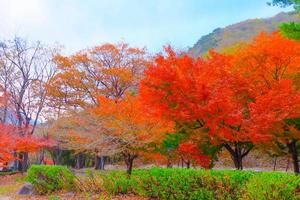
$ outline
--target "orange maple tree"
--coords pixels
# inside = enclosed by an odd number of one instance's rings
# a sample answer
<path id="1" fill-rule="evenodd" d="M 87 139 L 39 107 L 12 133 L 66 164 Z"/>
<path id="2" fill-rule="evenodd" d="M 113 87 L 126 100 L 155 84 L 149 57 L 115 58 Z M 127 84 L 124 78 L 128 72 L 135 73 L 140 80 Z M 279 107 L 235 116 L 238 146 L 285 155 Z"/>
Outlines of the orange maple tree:
<path id="1" fill-rule="evenodd" d="M 274 87 L 264 94 L 257 97 L 255 102 L 250 105 L 250 109 L 251 121 L 250 125 L 252 131 L 259 133 L 272 135 L 272 141 L 280 142 L 286 146 L 290 154 L 293 161 L 294 171 L 295 173 L 299 173 L 299 163 L 297 147 L 297 143 L 300 139 L 300 127 L 299 129 L 300 121 L 300 95 L 299 91 L 295 90 L 290 80 L 282 80 L 272 86 Z"/>
<path id="2" fill-rule="evenodd" d="M 296 146 L 300 136 L 298 121 L 300 116 L 299 111 L 299 100 L 298 98 L 300 90 L 300 42 L 285 38 L 278 31 L 271 34 L 262 33 L 255 38 L 252 43 L 246 45 L 234 55 L 233 64 L 236 69 L 247 79 L 253 95 L 253 103 L 250 110 L 251 121 L 249 129 L 255 132 L 264 132 L 264 134 L 268 134 L 272 137 L 272 141 L 280 142 L 286 146 L 293 160 L 295 173 L 299 173 L 298 154 Z"/>
<path id="3" fill-rule="evenodd" d="M 168 121 L 155 117 L 147 110 L 144 107 L 138 96 L 133 96 L 128 94 L 122 99 L 114 100 L 116 99 L 107 98 L 102 96 L 98 98 L 99 104 L 92 112 L 103 119 L 103 125 L 107 131 L 106 134 L 110 136 L 117 144 L 115 148 L 116 153 L 120 153 L 124 158 L 127 167 L 127 171 L 130 176 L 131 173 L 134 159 L 136 159 L 141 152 L 149 151 L 153 145 L 158 144 L 161 142 L 167 132 L 173 130 L 174 124 Z"/>
<path id="4" fill-rule="evenodd" d="M 60 70 L 48 85 L 49 95 L 53 98 L 54 106 L 55 108 L 59 105 L 62 107 L 74 106 L 84 108 L 97 104 L 97 97 L 101 95 L 114 98 L 121 98 L 127 90 L 133 89 L 137 86 L 142 74 L 146 62 L 145 51 L 144 49 L 134 48 L 125 43 L 120 43 L 115 45 L 107 43 L 87 50 L 83 50 L 70 56 L 57 55 L 53 58 Z"/>
<path id="5" fill-rule="evenodd" d="M 30 153 L 35 152 L 43 148 L 53 145 L 53 141 L 46 140 L 32 136 L 33 135 L 20 136 L 18 133 L 19 129 L 15 126 L 14 125 L 6 124 L 1 123 L 0 126 L 1 130 L 0 137 L 0 166 L 3 167 L 7 167 L 8 163 L 17 160 L 21 160 L 21 165 L 28 165 L 28 163 L 24 163 L 22 157 L 18 157 L 14 156 L 14 153 Z M 20 154 L 18 155 L 22 155 L 24 154 Z"/>
<path id="6" fill-rule="evenodd" d="M 58 68 L 58 72 L 55 77 L 53 77 L 47 87 L 50 98 L 49 105 L 51 112 L 55 111 L 54 115 L 56 119 L 62 117 L 67 113 L 74 110 L 78 111 L 82 110 L 86 110 L 98 104 L 97 97 L 101 95 L 115 99 L 122 98 L 127 91 L 135 91 L 143 72 L 145 64 L 147 61 L 145 49 L 141 48 L 136 48 L 130 47 L 127 43 L 121 42 L 117 44 L 112 44 L 108 43 L 84 50 L 78 52 L 70 56 L 56 55 L 54 60 Z M 91 138 L 88 132 L 79 131 L 77 134 L 81 134 L 80 138 Z M 108 154 L 101 155 L 95 151 L 97 164 L 101 156 L 107 155 Z M 95 164 L 95 168 L 104 168 L 96 164 Z M 89 151 L 91 150 L 90 146 L 85 150 Z M 82 147 L 82 144 L 78 143 L 78 147 Z M 79 149 L 74 144 L 75 150 Z M 59 152 L 59 146 L 55 149 Z M 99 137 L 104 138 L 98 134 Z"/>
<path id="7" fill-rule="evenodd" d="M 234 54 L 233 64 L 236 70 L 244 76 L 248 78 L 250 83 L 253 85 L 253 89 L 259 92 L 269 89 L 280 80 L 284 79 L 288 79 L 292 80 L 294 85 L 299 89 L 300 53 L 300 43 L 296 41 L 288 39 L 284 37 L 278 32 L 274 32 L 270 34 L 262 33 L 255 37 L 251 43 L 247 45 L 245 45 Z"/>
<path id="8" fill-rule="evenodd" d="M 165 49 L 167 56 L 158 55 L 153 63 L 148 68 L 140 89 L 142 98 L 145 104 L 150 107 L 158 114 L 181 123 L 189 123 L 196 128 L 206 128 L 213 143 L 222 145 L 231 154 L 236 168 L 243 169 L 242 160 L 253 148 L 253 144 L 270 140 L 284 142 L 288 147 L 290 152 L 295 152 L 298 137 L 293 134 L 283 134 L 287 126 L 292 127 L 286 120 L 299 117 L 298 104 L 300 61 L 300 43 L 283 37 L 277 32 L 270 34 L 261 33 L 250 43 L 235 49 L 235 53 L 224 55 L 211 51 L 206 58 L 193 59 L 186 55 L 178 55 L 170 48 Z M 278 136 L 278 123 L 283 124 L 280 129 L 284 137 Z M 278 102 L 274 103 L 275 98 Z"/>
<path id="9" fill-rule="evenodd" d="M 152 109 L 157 114 L 168 118 L 180 123 L 190 123 L 194 128 L 209 129 L 209 136 L 213 143 L 222 145 L 231 155 L 237 169 L 243 169 L 242 160 L 253 148 L 253 142 L 266 141 L 270 137 L 256 133 L 248 131 L 244 125 L 249 119 L 247 112 L 252 93 L 248 86 L 248 80 L 241 75 L 235 72 L 232 66 L 232 57 L 219 54 L 212 51 L 207 59 L 200 59 L 195 60 L 186 55 L 179 56 L 170 48 L 166 49 L 167 56 L 159 55 L 156 57 L 155 61 L 146 71 L 146 75 L 141 84 L 140 92 L 143 102 Z M 197 134 L 206 134 L 202 131 L 197 131 Z"/>
<path id="10" fill-rule="evenodd" d="M 209 155 L 203 155 L 203 154 L 198 147 L 194 143 L 190 142 L 185 142 L 187 143 L 182 143 L 180 144 L 178 149 L 179 153 L 181 156 L 183 161 L 187 164 L 187 168 L 190 168 L 191 161 L 194 162 L 195 165 L 199 165 L 204 168 L 208 169 L 210 167 L 211 159 Z"/>

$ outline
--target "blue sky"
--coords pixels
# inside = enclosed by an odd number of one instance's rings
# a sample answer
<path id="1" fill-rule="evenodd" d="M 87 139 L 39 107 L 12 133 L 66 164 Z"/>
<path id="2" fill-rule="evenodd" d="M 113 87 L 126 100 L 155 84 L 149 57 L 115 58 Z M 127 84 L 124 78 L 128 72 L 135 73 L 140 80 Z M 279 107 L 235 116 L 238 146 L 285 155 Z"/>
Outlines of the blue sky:
<path id="1" fill-rule="evenodd" d="M 133 46 L 142 47 L 146 47 L 151 52 L 155 52 L 160 51 L 163 45 L 170 44 L 179 49 L 185 49 L 195 43 L 201 36 L 206 34 L 218 27 L 223 27 L 246 19 L 253 18 L 270 17 L 283 10 L 282 8 L 272 7 L 266 5 L 267 0 L 0 0 L 0 39 L 9 38 L 15 35 L 21 36 L 31 40 L 40 40 L 48 44 L 58 43 L 64 46 L 68 52 L 72 52 L 106 42 L 112 42 L 125 41 Z"/>

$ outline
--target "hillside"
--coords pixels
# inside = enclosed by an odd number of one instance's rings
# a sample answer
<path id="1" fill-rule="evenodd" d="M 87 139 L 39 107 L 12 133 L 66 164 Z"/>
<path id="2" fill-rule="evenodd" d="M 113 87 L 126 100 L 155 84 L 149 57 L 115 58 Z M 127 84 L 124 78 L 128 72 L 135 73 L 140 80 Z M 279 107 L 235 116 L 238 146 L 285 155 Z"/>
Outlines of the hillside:
<path id="1" fill-rule="evenodd" d="M 218 28 L 208 35 L 202 36 L 194 46 L 187 51 L 191 56 L 196 57 L 202 55 L 212 48 L 219 50 L 224 48 L 229 47 L 238 42 L 247 41 L 251 40 L 255 35 L 263 31 L 266 32 L 271 32 L 277 29 L 280 23 L 284 22 L 295 21 L 300 21 L 296 14 L 292 14 L 282 12 L 272 17 L 261 19 L 251 19 L 234 24 L 228 26 L 224 28 Z"/>

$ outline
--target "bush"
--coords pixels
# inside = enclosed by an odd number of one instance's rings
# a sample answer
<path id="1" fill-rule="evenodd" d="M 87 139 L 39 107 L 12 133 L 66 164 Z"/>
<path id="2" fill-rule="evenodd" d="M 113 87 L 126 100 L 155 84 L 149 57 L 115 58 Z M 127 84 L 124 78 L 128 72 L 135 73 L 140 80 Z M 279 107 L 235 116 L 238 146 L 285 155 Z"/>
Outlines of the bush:
<path id="1" fill-rule="evenodd" d="M 113 171 L 106 175 L 104 174 L 102 175 L 103 181 L 104 190 L 113 195 L 120 194 L 124 194 L 131 193 L 132 186 L 133 184 L 131 179 L 128 179 L 128 176 L 126 172 L 124 171 Z"/>
<path id="2" fill-rule="evenodd" d="M 119 171 L 103 172 L 90 170 L 86 172 L 86 176 L 75 177 L 68 168 L 61 166 L 40 166 L 34 165 L 29 170 L 28 175 L 28 179 L 40 194 L 44 194 L 61 189 L 71 189 L 81 192 L 102 193 L 100 192 L 108 193 L 112 195 L 123 194 L 133 194 L 150 198 L 163 199 L 215 200 L 293 200 L 300 199 L 300 177 L 286 173 L 276 172 L 259 172 L 245 171 L 223 170 L 207 170 L 185 169 L 165 169 L 159 168 L 134 170 L 129 180 L 125 171 Z"/>
<path id="3" fill-rule="evenodd" d="M 217 199 L 232 200 L 247 199 L 256 200 L 287 199 L 291 200 L 296 199 L 300 199 L 300 177 L 286 173 L 272 172 L 258 172 L 244 171 L 222 170 L 205 170 L 183 169 L 166 169 L 155 168 L 148 170 L 134 170 L 130 180 L 125 173 L 120 171 L 114 171 L 106 175 L 103 174 L 103 186 L 106 191 L 112 194 L 118 194 L 131 193 L 146 197 L 162 199 L 200 199 L 210 200 Z"/>
<path id="4" fill-rule="evenodd" d="M 257 176 L 252 177 L 247 183 L 244 189 L 243 199 L 247 200 L 258 199 L 265 200 L 269 200 L 278 199 L 283 200 L 300 199 L 300 177 L 292 175 L 288 175 L 284 173 L 273 173 L 265 172 Z"/>
<path id="5" fill-rule="evenodd" d="M 81 176 L 76 176 L 76 178 L 74 182 L 74 188 L 77 192 L 92 193 L 100 193 L 104 191 L 103 174 L 99 171 L 95 171 L 88 169 L 85 171 L 85 175 Z"/>
<path id="6" fill-rule="evenodd" d="M 66 190 L 70 190 L 73 188 L 74 184 L 75 176 L 67 167 L 63 166 L 38 165 L 32 165 L 28 171 L 28 176 L 27 178 L 29 182 L 33 185 L 36 191 L 40 194 L 44 194 L 59 190 L 65 189 Z"/>

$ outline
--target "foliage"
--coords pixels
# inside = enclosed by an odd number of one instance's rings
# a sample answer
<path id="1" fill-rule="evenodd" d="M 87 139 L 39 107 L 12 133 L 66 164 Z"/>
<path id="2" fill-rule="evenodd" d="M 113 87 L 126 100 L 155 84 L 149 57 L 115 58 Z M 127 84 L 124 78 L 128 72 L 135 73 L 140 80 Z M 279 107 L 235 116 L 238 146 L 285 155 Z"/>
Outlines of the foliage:
<path id="1" fill-rule="evenodd" d="M 292 200 L 300 197 L 299 189 L 300 185 L 300 180 L 298 176 L 288 174 L 279 172 L 261 172 L 241 171 L 219 170 L 206 170 L 184 169 L 170 169 L 154 168 L 149 170 L 134 170 L 131 179 L 128 179 L 126 175 L 123 171 L 113 171 L 108 174 L 98 175 L 98 178 L 102 178 L 103 182 L 101 186 L 101 191 L 106 191 L 113 195 L 134 193 L 134 194 L 150 198 L 169 199 L 225 199 L 229 200 L 246 199 L 263 199 L 267 200 L 278 199 L 288 199 Z"/>
<path id="2" fill-rule="evenodd" d="M 196 161 L 194 162 L 204 168 L 209 168 L 210 166 L 211 160 L 210 156 L 204 155 L 203 154 L 199 148 L 194 144 L 190 142 L 186 142 L 188 143 L 181 143 L 178 148 L 179 154 L 183 154 L 184 158 L 189 160 Z"/>
<path id="3" fill-rule="evenodd" d="M 249 119 L 247 113 L 249 101 L 251 94 L 248 81 L 241 74 L 236 74 L 231 64 L 233 57 L 211 52 L 209 58 L 195 60 L 186 55 L 178 55 L 170 48 L 166 48 L 167 56 L 158 55 L 153 63 L 148 68 L 145 73 L 146 75 L 141 84 L 140 91 L 142 99 L 145 105 L 152 109 L 157 115 L 173 120 L 182 125 L 188 124 L 194 134 L 189 140 L 196 141 L 200 141 L 204 138 L 209 138 L 212 144 L 224 145 L 232 154 L 234 158 L 246 156 L 250 149 L 252 148 L 242 144 L 245 143 L 267 140 L 264 136 L 248 131 L 244 125 Z M 235 155 L 237 151 L 234 152 L 233 148 L 247 148 L 240 151 L 242 155 Z M 235 162 L 237 168 L 242 168 L 241 164 Z"/>
<path id="4" fill-rule="evenodd" d="M 287 23 L 283 23 L 280 25 L 280 29 L 283 35 L 290 39 L 299 40 L 300 38 L 300 23 L 296 22 L 291 22 Z M 298 0 L 273 0 L 273 2 L 267 4 L 275 6 L 286 7 L 292 5 L 300 17 L 300 1 Z"/>
<path id="5" fill-rule="evenodd" d="M 246 183 L 245 188 L 243 192 L 243 199 L 247 200 L 256 199 L 266 199 L 264 200 L 279 199 L 286 200 L 299 199 L 300 197 L 299 189 L 300 185 L 300 181 L 299 177 L 285 174 L 283 173 L 277 173 L 265 172 L 252 178 Z"/>
<path id="6" fill-rule="evenodd" d="M 135 89 L 142 74 L 143 69 L 146 63 L 145 50 L 131 47 L 127 43 L 111 44 L 107 43 L 107 44 L 100 45 L 88 50 L 81 51 L 71 56 L 56 55 L 54 59 L 59 69 L 59 71 L 47 86 L 47 90 L 49 91 L 49 96 L 52 97 L 53 107 L 58 110 L 70 109 L 78 107 L 85 108 L 97 104 L 97 99 L 99 95 L 114 98 L 120 98 L 124 95 L 126 91 Z"/>
<path id="7" fill-rule="evenodd" d="M 18 153 L 21 152 L 35 152 L 45 147 L 48 147 L 52 145 L 52 142 L 32 136 L 28 135 L 24 136 L 20 136 L 18 133 L 18 128 L 12 125 L 0 123 L 1 132 L 0 135 L 0 164 L 2 167 L 6 167 L 7 163 L 13 161 L 18 160 L 18 158 L 13 155 L 12 152 L 14 151 Z"/>
<path id="8" fill-rule="evenodd" d="M 282 23 L 280 26 L 281 31 L 283 34 L 284 35 L 288 38 L 294 39 L 295 40 L 299 40 L 300 38 L 300 23 L 290 22 L 292 23 Z"/>
<path id="9" fill-rule="evenodd" d="M 115 149 L 111 149 L 111 153 L 121 153 L 123 156 L 128 169 L 128 174 L 130 174 L 133 160 L 138 156 L 141 151 L 146 152 L 152 149 L 150 147 L 161 143 L 166 133 L 173 130 L 173 123 L 167 120 L 161 119 L 151 115 L 149 111 L 144 108 L 143 105 L 138 96 L 127 95 L 122 99 L 117 100 L 104 97 L 99 97 L 99 105 L 92 112 L 103 120 L 102 127 L 105 131 L 109 139 L 110 137 L 108 144 L 102 144 L 105 145 L 113 145 Z"/>
<path id="10" fill-rule="evenodd" d="M 34 187 L 36 191 L 40 194 L 44 194 L 63 189 L 69 190 L 73 189 L 75 176 L 74 175 L 67 167 L 63 166 L 58 166 L 38 165 L 33 165 L 29 168 L 28 173 L 28 180 Z"/>
<path id="11" fill-rule="evenodd" d="M 194 59 L 184 54 L 177 54 L 168 46 L 165 55 L 158 55 L 145 72 L 145 77 L 142 81 L 140 89 L 141 97 L 145 105 L 152 109 L 154 113 L 162 117 L 173 120 L 182 125 L 187 125 L 192 129 L 188 139 L 193 142 L 202 140 L 205 135 L 209 138 L 212 144 L 223 146 L 231 154 L 236 168 L 243 169 L 242 160 L 251 150 L 254 144 L 266 142 L 276 138 L 275 134 L 269 130 L 274 130 L 274 125 L 290 118 L 297 118 L 299 114 L 299 75 L 299 57 L 300 46 L 298 42 L 285 38 L 278 31 L 271 34 L 260 33 L 252 42 L 237 49 L 235 54 L 220 54 L 213 51 L 205 58 Z M 290 135 L 290 139 L 294 139 L 300 135 L 296 133 Z M 262 131 L 267 123 L 270 127 Z M 263 108 L 268 107 L 268 111 Z"/>

